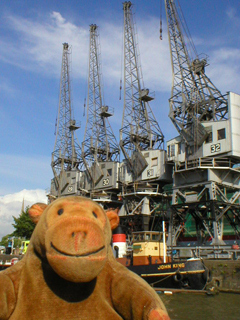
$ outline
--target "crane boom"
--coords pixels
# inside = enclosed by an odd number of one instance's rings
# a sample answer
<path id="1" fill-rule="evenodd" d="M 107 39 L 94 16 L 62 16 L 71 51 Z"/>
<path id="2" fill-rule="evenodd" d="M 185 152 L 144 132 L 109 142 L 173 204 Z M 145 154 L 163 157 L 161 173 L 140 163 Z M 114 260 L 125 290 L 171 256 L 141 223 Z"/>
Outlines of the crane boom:
<path id="1" fill-rule="evenodd" d="M 82 160 L 81 157 L 80 147 L 76 137 L 75 138 L 74 132 L 80 127 L 73 118 L 72 112 L 71 99 L 70 76 L 70 64 L 71 48 L 67 43 L 63 43 L 62 65 L 61 70 L 60 90 L 59 101 L 56 137 L 54 149 L 52 156 L 51 166 L 54 174 L 54 188 L 57 192 L 57 196 L 61 195 L 68 184 L 68 181 L 66 173 L 67 171 L 71 171 L 78 170 L 80 164 Z"/>
<path id="2" fill-rule="evenodd" d="M 164 148 L 164 137 L 162 132 L 148 102 L 154 99 L 149 93 L 149 89 L 144 88 L 141 82 L 142 78 L 141 67 L 138 58 L 138 50 L 132 12 L 132 3 L 129 1 L 123 3 L 124 17 L 124 106 L 122 124 L 120 131 L 120 146 L 134 177 L 137 178 L 146 167 L 147 164 L 141 152 L 145 150 L 162 149 Z"/>
<path id="3" fill-rule="evenodd" d="M 82 158 L 90 179 L 95 184 L 100 180 L 103 174 L 98 162 L 115 161 L 119 161 L 119 148 L 115 137 L 109 122 L 108 119 L 112 114 L 112 113 L 109 107 L 103 104 L 103 94 L 101 77 L 100 48 L 98 28 L 94 23 L 90 27 L 90 37 L 89 60 L 88 94 L 87 103 L 87 120 L 85 130 L 84 139 L 82 143 Z"/>
<path id="4" fill-rule="evenodd" d="M 184 21 L 180 17 L 174 0 L 165 0 L 165 5 L 167 18 L 169 42 L 171 55 L 172 71 L 173 76 L 172 85 L 172 89 L 170 101 L 170 111 L 169 116 L 178 131 L 180 135 L 188 146 L 193 146 L 197 148 L 202 145 L 207 136 L 207 132 L 201 124 L 202 121 L 211 121 L 226 120 L 228 117 L 228 103 L 226 99 L 205 74 L 205 69 L 208 60 L 197 55 L 192 60 L 190 57 L 190 38 L 184 38 Z"/>

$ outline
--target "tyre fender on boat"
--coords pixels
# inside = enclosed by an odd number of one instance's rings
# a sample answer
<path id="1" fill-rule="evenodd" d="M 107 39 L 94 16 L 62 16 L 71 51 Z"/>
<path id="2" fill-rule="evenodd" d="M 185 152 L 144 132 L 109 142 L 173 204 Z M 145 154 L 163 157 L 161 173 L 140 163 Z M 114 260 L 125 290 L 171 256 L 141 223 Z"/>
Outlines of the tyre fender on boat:
<path id="1" fill-rule="evenodd" d="M 179 282 L 183 280 L 183 276 L 178 270 L 175 275 L 173 277 L 176 282 Z"/>
<path id="2" fill-rule="evenodd" d="M 212 271 L 205 267 L 205 272 L 203 274 L 203 279 L 208 283 L 212 281 Z"/>

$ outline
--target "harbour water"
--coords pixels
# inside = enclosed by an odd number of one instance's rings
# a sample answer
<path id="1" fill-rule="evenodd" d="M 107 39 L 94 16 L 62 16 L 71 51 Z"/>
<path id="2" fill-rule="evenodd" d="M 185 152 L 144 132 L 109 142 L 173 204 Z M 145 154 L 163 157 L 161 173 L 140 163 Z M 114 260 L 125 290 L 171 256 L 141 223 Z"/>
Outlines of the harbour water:
<path id="1" fill-rule="evenodd" d="M 169 314 L 171 320 L 240 320 L 240 294 L 221 293 L 217 295 L 210 296 L 203 294 L 177 293 L 170 295 L 166 295 L 161 292 L 160 296 L 166 307 Z"/>

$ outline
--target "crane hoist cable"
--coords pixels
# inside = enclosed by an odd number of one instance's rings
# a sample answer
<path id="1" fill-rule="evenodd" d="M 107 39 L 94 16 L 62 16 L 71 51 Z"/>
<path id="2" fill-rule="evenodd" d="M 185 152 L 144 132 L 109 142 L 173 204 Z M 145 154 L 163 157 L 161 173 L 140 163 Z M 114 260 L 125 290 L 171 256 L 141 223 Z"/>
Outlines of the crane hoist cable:
<path id="1" fill-rule="evenodd" d="M 178 11 L 179 13 L 179 17 L 181 20 L 181 24 L 183 28 L 185 34 L 189 42 L 190 47 L 191 47 L 193 52 L 196 58 L 197 56 L 198 58 L 198 54 L 196 48 L 192 39 L 192 37 L 189 29 L 185 18 L 180 4 L 179 1 L 180 0 L 177 0 L 177 4 L 179 9 Z M 193 59 L 193 56 L 190 58 Z M 191 52 L 188 53 L 191 54 Z"/>
<path id="2" fill-rule="evenodd" d="M 160 40 L 162 40 L 163 39 L 162 34 L 162 0 L 160 0 Z"/>

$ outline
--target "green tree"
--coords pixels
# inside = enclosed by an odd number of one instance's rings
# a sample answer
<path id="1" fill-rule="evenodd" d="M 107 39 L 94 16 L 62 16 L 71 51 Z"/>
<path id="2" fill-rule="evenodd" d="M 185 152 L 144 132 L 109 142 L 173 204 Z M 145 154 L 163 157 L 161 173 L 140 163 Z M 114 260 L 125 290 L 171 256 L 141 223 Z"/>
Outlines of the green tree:
<path id="1" fill-rule="evenodd" d="M 31 220 L 28 213 L 29 207 L 27 207 L 25 211 L 22 211 L 22 212 L 18 218 L 17 218 L 13 216 L 14 222 L 13 224 L 12 224 L 15 229 L 15 231 L 11 234 L 13 235 L 11 236 L 24 238 L 29 240 L 35 227 L 35 225 Z"/>

